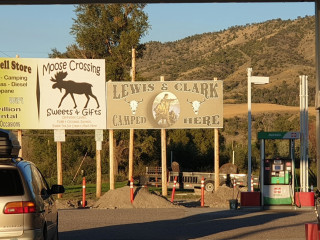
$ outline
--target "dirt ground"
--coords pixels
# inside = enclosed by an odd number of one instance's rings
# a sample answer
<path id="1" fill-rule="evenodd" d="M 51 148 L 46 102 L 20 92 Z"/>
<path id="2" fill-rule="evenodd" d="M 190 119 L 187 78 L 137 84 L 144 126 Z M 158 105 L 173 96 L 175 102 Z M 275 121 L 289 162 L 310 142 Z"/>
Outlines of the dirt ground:
<path id="1" fill-rule="evenodd" d="M 149 192 L 146 188 L 140 187 L 134 187 L 134 200 L 131 204 L 130 197 L 130 186 L 126 186 L 114 190 L 110 190 L 101 196 L 97 201 L 93 200 L 88 200 L 86 207 L 100 209 L 117 209 L 140 208 L 172 208 L 195 207 L 200 206 L 201 200 L 201 193 L 200 189 L 195 191 L 193 198 L 187 197 L 184 199 L 180 195 L 178 200 L 174 200 L 172 204 L 170 200 L 171 196 L 166 198 L 155 192 Z M 205 192 L 204 199 L 204 206 L 212 208 L 229 208 L 229 200 L 236 199 L 240 202 L 240 188 L 230 188 L 226 186 L 220 186 L 218 190 L 213 192 L 214 193 Z M 70 209 L 79 207 L 78 201 L 75 201 L 60 199 L 56 201 L 58 209 Z M 241 189 L 243 192 L 245 189 Z"/>

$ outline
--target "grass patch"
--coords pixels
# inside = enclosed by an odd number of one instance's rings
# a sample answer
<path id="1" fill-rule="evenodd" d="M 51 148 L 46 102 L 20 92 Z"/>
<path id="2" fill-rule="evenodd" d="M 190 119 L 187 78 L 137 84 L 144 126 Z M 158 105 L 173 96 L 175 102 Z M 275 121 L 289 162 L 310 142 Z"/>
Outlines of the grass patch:
<path id="1" fill-rule="evenodd" d="M 66 199 L 82 199 L 82 185 L 69 185 L 65 186 L 64 184 L 65 192 L 63 195 L 63 198 Z M 86 184 L 86 198 L 91 199 L 95 199 L 96 197 L 96 184 Z M 108 183 L 102 183 L 101 190 L 102 195 L 106 192 L 110 190 L 110 184 Z M 119 188 L 123 187 L 127 185 L 127 181 L 122 181 L 124 182 L 115 182 L 115 188 Z"/>

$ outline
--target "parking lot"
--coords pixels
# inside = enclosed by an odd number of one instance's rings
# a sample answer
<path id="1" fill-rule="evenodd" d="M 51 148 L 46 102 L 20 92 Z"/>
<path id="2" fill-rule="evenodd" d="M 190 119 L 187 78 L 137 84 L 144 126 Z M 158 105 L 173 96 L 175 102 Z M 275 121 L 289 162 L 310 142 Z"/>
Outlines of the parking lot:
<path id="1" fill-rule="evenodd" d="M 213 239 L 217 240 L 228 239 L 257 239 L 261 240 L 272 239 L 305 239 L 305 223 L 316 222 L 316 216 L 313 210 L 266 210 L 262 211 L 255 209 L 248 209 L 232 210 L 226 209 L 204 208 L 200 208 L 146 209 L 67 209 L 59 210 L 59 236 L 61 240 L 78 239 L 76 240 L 93 239 L 97 240 L 102 239 L 168 239 L 184 240 L 185 239 Z"/>

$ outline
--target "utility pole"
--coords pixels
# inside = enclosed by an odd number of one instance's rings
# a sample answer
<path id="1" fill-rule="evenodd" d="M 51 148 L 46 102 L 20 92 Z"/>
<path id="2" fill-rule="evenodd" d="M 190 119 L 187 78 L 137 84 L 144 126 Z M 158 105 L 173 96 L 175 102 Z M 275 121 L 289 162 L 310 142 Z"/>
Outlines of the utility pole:
<path id="1" fill-rule="evenodd" d="M 133 167 L 134 149 L 134 129 L 130 129 L 130 133 L 129 148 L 129 169 L 128 180 L 130 183 L 130 181 L 133 176 Z M 136 72 L 135 67 L 136 63 L 136 52 L 134 48 L 132 48 L 132 67 L 131 72 L 132 82 L 135 82 L 135 76 Z"/>
<path id="2" fill-rule="evenodd" d="M 220 183 L 219 172 L 219 161 L 220 163 L 219 154 L 219 132 L 218 128 L 215 128 L 214 131 L 214 161 L 215 183 L 215 191 L 217 191 L 219 187 Z M 214 78 L 214 81 L 217 81 L 217 78 Z"/>
<path id="3" fill-rule="evenodd" d="M 316 102 L 315 106 L 317 111 L 316 114 L 316 148 L 317 172 L 318 172 L 317 177 L 317 186 L 319 189 L 320 185 L 320 134 L 320 96 L 319 92 L 320 84 L 320 71 L 319 67 L 320 61 L 320 19 L 319 15 L 320 13 L 320 1 L 316 0 L 315 3 L 315 7 L 316 9 L 315 14 L 316 18 L 315 25 L 316 29 L 315 33 L 316 53 L 315 52 L 316 58 Z"/>

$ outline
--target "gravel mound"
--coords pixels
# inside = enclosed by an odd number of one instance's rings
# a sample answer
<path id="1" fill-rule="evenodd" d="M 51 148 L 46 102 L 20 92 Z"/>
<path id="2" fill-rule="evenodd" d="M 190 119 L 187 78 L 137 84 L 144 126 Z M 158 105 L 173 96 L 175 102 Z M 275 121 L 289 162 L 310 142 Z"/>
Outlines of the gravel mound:
<path id="1" fill-rule="evenodd" d="M 151 193 L 145 188 L 134 188 L 134 200 L 132 205 L 130 198 L 130 189 L 129 185 L 124 187 L 113 190 L 110 190 L 103 195 L 93 206 L 93 208 L 108 209 L 113 209 L 136 208 L 175 208 L 180 207 L 170 202 L 166 199 L 158 195 Z"/>
<path id="2" fill-rule="evenodd" d="M 232 188 L 225 186 L 220 186 L 217 191 L 216 191 L 212 193 L 205 193 L 204 200 L 205 206 L 208 206 L 214 208 L 229 208 L 229 200 L 233 199 L 237 199 L 239 203 L 240 201 L 240 192 L 241 192 L 239 188 Z"/>
<path id="3" fill-rule="evenodd" d="M 194 194 L 199 197 L 196 201 L 192 200 L 189 204 L 190 199 L 183 201 L 172 203 L 166 198 L 162 197 L 159 193 L 150 193 L 146 188 L 138 187 L 134 187 L 134 200 L 131 204 L 130 197 L 130 189 L 129 185 L 124 187 L 115 189 L 116 190 L 110 190 L 104 194 L 96 201 L 92 199 L 88 199 L 87 208 L 108 209 L 118 209 L 141 208 L 184 208 L 185 205 L 190 207 L 194 205 L 190 204 L 193 203 L 196 208 L 200 206 L 201 197 L 198 195 L 202 194 L 200 190 Z M 224 185 L 219 187 L 218 190 L 211 193 L 205 192 L 204 201 L 204 205 L 211 208 L 229 208 L 230 206 L 229 200 L 233 199 L 237 199 L 240 204 L 240 192 L 248 190 L 245 188 L 231 188 Z M 78 208 L 79 206 L 78 201 L 74 200 L 69 200 L 57 199 L 56 204 L 58 209 L 63 209 Z M 187 203 L 186 205 L 183 203 Z"/>

